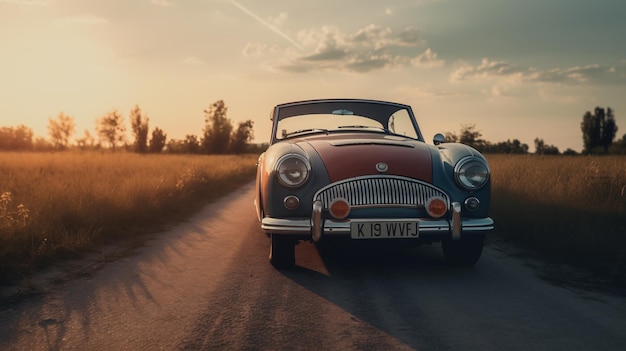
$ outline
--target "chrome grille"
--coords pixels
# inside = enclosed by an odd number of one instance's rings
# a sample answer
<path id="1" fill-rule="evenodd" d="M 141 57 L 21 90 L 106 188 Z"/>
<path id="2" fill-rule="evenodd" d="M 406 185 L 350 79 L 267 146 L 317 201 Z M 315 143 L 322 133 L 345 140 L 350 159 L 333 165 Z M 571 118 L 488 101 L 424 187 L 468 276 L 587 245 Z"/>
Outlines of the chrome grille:
<path id="1" fill-rule="evenodd" d="M 363 207 L 384 206 L 411 207 L 423 207 L 430 197 L 437 196 L 444 198 L 449 208 L 449 197 L 441 190 L 425 182 L 402 177 L 386 176 L 381 176 L 377 177 L 364 177 L 354 178 L 331 184 L 319 190 L 314 197 L 315 200 L 321 200 L 326 209 L 335 198 L 343 198 L 347 200 L 353 208 Z"/>

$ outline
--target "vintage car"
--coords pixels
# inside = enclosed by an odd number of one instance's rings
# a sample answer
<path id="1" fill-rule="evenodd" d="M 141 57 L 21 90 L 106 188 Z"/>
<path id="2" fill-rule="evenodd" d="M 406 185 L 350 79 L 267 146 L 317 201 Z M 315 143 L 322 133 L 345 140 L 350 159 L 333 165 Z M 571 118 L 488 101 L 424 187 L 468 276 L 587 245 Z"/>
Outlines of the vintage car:
<path id="1" fill-rule="evenodd" d="M 392 102 L 358 99 L 324 99 L 294 102 L 277 105 L 272 112 L 273 127 L 269 147 L 258 159 L 255 206 L 259 221 L 270 242 L 269 261 L 275 268 L 287 268 L 295 264 L 295 245 L 302 240 L 323 241 L 335 237 L 345 237 L 353 240 L 401 241 L 408 244 L 441 242 L 445 259 L 456 265 L 472 266 L 477 262 L 482 252 L 485 234 L 494 228 L 494 222 L 488 215 L 490 195 L 490 171 L 486 159 L 475 149 L 459 143 L 444 143 L 445 139 L 441 134 L 434 135 L 434 146 L 426 143 L 410 106 Z"/>

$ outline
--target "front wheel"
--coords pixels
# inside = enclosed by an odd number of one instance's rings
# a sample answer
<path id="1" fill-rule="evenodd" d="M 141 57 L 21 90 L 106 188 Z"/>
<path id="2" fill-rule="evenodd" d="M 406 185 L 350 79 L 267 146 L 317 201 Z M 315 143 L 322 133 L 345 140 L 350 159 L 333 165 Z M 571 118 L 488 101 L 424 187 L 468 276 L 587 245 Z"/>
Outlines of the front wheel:
<path id="1" fill-rule="evenodd" d="M 480 258 L 484 244 L 484 236 L 477 237 L 468 237 L 457 240 L 449 239 L 442 241 L 442 248 L 445 259 L 451 264 L 456 266 L 469 267 L 474 265 Z"/>
<path id="2" fill-rule="evenodd" d="M 281 235 L 271 234 L 270 237 L 270 242 L 269 261 L 275 268 L 280 269 L 285 269 L 293 267 L 295 264 L 295 242 L 292 238 Z"/>

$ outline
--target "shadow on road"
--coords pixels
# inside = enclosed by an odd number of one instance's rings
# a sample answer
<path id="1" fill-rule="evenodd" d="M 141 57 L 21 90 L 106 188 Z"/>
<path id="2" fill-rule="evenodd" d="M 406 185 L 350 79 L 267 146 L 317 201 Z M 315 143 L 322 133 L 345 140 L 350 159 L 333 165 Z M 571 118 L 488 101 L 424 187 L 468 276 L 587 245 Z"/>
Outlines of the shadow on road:
<path id="1" fill-rule="evenodd" d="M 376 242 L 343 243 L 339 242 L 316 245 L 305 243 L 298 247 L 298 257 L 305 256 L 294 269 L 280 272 L 286 277 L 374 328 L 414 349 L 432 349 L 441 346 L 440 340 L 446 338 L 442 333 L 441 326 L 433 321 L 434 310 L 440 309 L 440 320 L 454 317 L 454 299 L 470 299 L 484 287 L 489 288 L 490 280 L 480 265 L 469 268 L 450 267 L 444 260 L 439 244 L 410 247 L 391 246 Z M 425 302 L 440 306 L 424 306 Z M 318 260 L 314 259 L 317 253 Z"/>

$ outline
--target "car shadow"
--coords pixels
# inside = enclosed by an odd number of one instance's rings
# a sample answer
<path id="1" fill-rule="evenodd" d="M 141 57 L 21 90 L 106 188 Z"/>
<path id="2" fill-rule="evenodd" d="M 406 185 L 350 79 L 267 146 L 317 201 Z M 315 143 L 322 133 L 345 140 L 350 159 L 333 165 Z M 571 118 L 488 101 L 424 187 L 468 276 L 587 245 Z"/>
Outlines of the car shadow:
<path id="1" fill-rule="evenodd" d="M 450 272 L 458 272 L 459 268 L 452 267 L 444 260 L 439 243 L 432 244 L 416 245 L 406 242 L 383 243 L 376 240 L 359 241 L 341 240 L 335 240 L 312 244 L 303 243 L 300 254 L 307 250 L 315 250 L 330 276 L 352 276 L 356 273 L 362 273 L 372 277 L 381 274 L 386 277 L 391 273 L 405 275 L 424 274 Z M 312 262 L 301 262 L 296 262 L 300 268 L 306 269 Z"/>
<path id="2" fill-rule="evenodd" d="M 327 244 L 314 245 L 309 243 L 300 244 L 297 249 L 297 265 L 293 269 L 281 271 L 284 276 L 354 316 L 358 320 L 366 323 L 413 348 L 420 348 L 428 337 L 428 327 L 422 315 L 422 304 L 428 297 L 438 294 L 440 290 L 449 291 L 454 296 L 468 286 L 477 286 L 489 281 L 488 275 L 479 263 L 474 267 L 459 268 L 451 266 L 445 261 L 439 244 L 415 246 L 383 245 L 377 242 Z"/>

